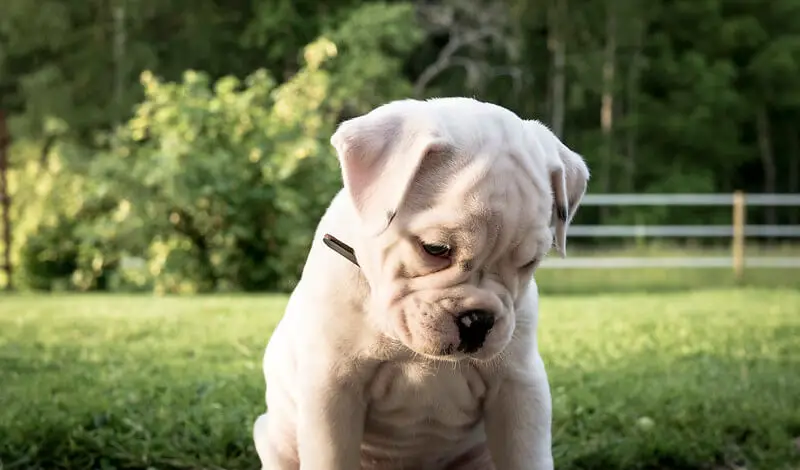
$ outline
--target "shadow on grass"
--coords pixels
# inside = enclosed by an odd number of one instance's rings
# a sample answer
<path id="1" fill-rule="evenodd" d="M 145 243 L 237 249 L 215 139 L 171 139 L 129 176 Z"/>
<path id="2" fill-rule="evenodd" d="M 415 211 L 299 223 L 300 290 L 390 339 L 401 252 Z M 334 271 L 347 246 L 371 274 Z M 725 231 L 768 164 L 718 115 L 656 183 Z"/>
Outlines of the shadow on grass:
<path id="1" fill-rule="evenodd" d="M 85 350 L 80 345 L 49 347 L 46 360 L 34 353 L 35 347 L 12 355 L 0 347 L 0 380 L 4 385 L 0 394 L 0 403 L 14 405 L 0 408 L 0 468 L 4 470 L 19 469 L 222 469 L 255 468 L 257 463 L 249 432 L 254 416 L 263 409 L 263 381 L 257 369 L 229 363 L 188 359 L 158 363 L 159 358 L 142 354 L 126 355 L 127 363 L 112 355 L 96 360 L 85 360 Z"/>
<path id="2" fill-rule="evenodd" d="M 583 372 L 561 367 L 549 367 L 554 403 L 554 452 L 558 469 L 581 470 L 757 470 L 795 470 L 800 464 L 800 453 L 792 443 L 800 434 L 800 377 L 790 377 L 792 371 L 800 370 L 800 362 L 791 359 L 757 358 L 740 359 L 709 354 L 694 354 L 672 360 L 631 362 L 617 367 Z"/>

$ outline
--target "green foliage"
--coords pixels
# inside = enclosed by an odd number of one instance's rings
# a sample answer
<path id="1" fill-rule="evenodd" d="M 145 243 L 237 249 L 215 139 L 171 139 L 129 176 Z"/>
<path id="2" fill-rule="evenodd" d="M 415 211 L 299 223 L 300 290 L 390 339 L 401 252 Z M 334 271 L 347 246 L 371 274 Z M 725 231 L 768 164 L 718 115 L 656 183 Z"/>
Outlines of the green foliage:
<path id="1" fill-rule="evenodd" d="M 421 37 L 413 28 L 413 10 L 407 5 L 391 6 L 375 4 L 354 11 L 346 23 L 305 47 L 303 66 L 292 78 L 280 84 L 263 68 L 240 80 L 230 75 L 214 80 L 205 72 L 188 70 L 179 82 L 164 81 L 147 70 L 141 76 L 144 97 L 129 121 L 108 139 L 108 150 L 96 154 L 84 172 L 88 180 L 77 223 L 69 225 L 70 250 L 62 253 L 76 270 L 69 277 L 77 289 L 99 288 L 111 278 L 116 288 L 152 286 L 158 292 L 186 293 L 219 290 L 289 290 L 299 275 L 317 220 L 340 185 L 338 165 L 328 140 L 344 107 L 362 112 L 381 101 L 401 96 L 409 87 L 397 78 L 403 58 Z M 24 252 L 38 279 L 44 275 L 42 244 L 54 231 L 45 227 L 24 245 Z M 140 259 L 147 264 L 146 273 L 129 271 L 125 266 Z M 40 287 L 45 281 L 28 282 L 31 287 Z"/>
<path id="2" fill-rule="evenodd" d="M 250 434 L 253 421 L 263 410 L 264 382 L 260 371 L 263 348 L 287 304 L 284 296 L 216 296 L 184 297 L 72 296 L 4 297 L 0 320 L 0 402 L 0 460 L 8 467 L 62 469 L 86 468 L 169 469 L 250 469 L 259 465 Z M 565 470 L 698 469 L 743 467 L 753 470 L 795 470 L 800 462 L 791 440 L 800 435 L 800 377 L 796 372 L 799 293 L 794 288 L 738 290 L 724 289 L 677 293 L 633 292 L 625 294 L 543 296 L 539 342 L 553 391 L 553 442 L 557 468 Z"/>
<path id="3" fill-rule="evenodd" d="M 382 3 L 368 3 L 352 13 L 343 24 L 329 34 L 331 39 L 336 45 L 342 55 L 359 59 L 333 62 L 330 74 L 334 80 L 331 97 L 336 102 L 346 105 L 350 113 L 360 114 L 368 112 L 371 108 L 388 100 L 409 96 L 412 90 L 409 82 L 403 79 L 403 67 L 409 55 L 423 40 L 423 33 L 415 22 L 415 13 L 411 4 L 400 3 L 389 7 Z"/>
<path id="4" fill-rule="evenodd" d="M 329 175 L 335 176 L 335 161 L 322 145 L 330 120 L 318 112 L 327 93 L 327 77 L 314 63 L 279 88 L 263 69 L 240 82 L 233 77 L 224 77 L 212 84 L 203 73 L 188 71 L 180 83 L 163 83 L 146 72 L 142 78 L 146 98 L 115 144 L 119 147 L 99 170 L 103 180 L 116 183 L 99 186 L 98 197 L 107 191 L 118 196 L 123 214 L 115 215 L 118 229 L 136 230 L 147 237 L 151 272 L 156 276 L 157 288 L 170 291 L 240 287 L 247 290 L 282 287 L 279 280 L 296 278 L 299 258 L 288 239 L 295 236 L 306 237 L 320 208 L 315 196 L 308 197 L 307 188 L 291 183 L 301 165 L 327 166 Z M 336 186 L 333 177 L 315 189 L 330 197 Z M 319 43 L 308 51 L 334 50 L 331 43 Z"/>
<path id="5" fill-rule="evenodd" d="M 656 0 L 646 4 L 632 0 L 481 1 L 443 0 L 429 2 L 238 0 L 224 4 L 213 0 L 124 0 L 107 4 L 59 0 L 5 0 L 0 21 L 0 107 L 10 113 L 14 243 L 13 258 L 22 285 L 79 289 L 152 289 L 165 292 L 288 289 L 296 282 L 316 220 L 339 185 L 339 171 L 328 140 L 337 123 L 396 97 L 464 95 L 489 100 L 554 126 L 560 118 L 564 139 L 587 158 L 593 174 L 590 192 L 800 192 L 800 31 L 800 4 L 792 0 L 777 0 L 764 5 L 730 0 Z M 730 223 L 728 208 L 645 207 L 620 210 L 581 209 L 577 224 L 641 224 Z M 769 209 L 748 215 L 748 223 L 798 223 L 791 210 Z M 611 127 L 604 131 L 599 124 L 603 103 L 610 103 Z"/>
<path id="6" fill-rule="evenodd" d="M 44 162 L 39 161 L 40 156 L 33 140 L 20 140 L 11 145 L 12 166 L 8 179 L 13 202 L 10 207 L 13 232 L 12 263 L 16 268 L 19 284 L 45 289 L 68 288 L 72 285 L 71 277 L 77 266 L 80 243 L 75 232 L 85 199 L 86 178 L 71 170 L 74 151 L 66 142 L 55 147 Z"/>
<path id="7" fill-rule="evenodd" d="M 54 226 L 42 226 L 27 239 L 20 255 L 21 261 L 19 267 L 22 271 L 25 284 L 33 289 L 46 290 L 59 290 L 70 285 L 72 276 L 78 267 L 78 247 L 74 232 L 76 223 L 62 219 Z"/>

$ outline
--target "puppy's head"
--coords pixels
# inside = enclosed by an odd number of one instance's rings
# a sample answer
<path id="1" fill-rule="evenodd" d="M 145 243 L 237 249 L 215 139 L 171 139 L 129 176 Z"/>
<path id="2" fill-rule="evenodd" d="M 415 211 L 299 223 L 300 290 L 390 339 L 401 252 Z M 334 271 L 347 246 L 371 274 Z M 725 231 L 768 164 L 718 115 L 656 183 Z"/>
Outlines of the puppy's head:
<path id="1" fill-rule="evenodd" d="M 331 139 L 340 159 L 345 189 L 359 218 L 362 239 L 355 241 L 359 262 L 371 289 L 369 317 L 382 332 L 420 354 L 447 359 L 463 358 L 490 359 L 507 347 L 515 328 L 517 303 L 527 289 L 536 266 L 555 242 L 561 255 L 565 254 L 566 230 L 586 189 L 589 172 L 582 158 L 570 150 L 543 125 L 535 121 L 525 121 L 504 108 L 466 98 L 447 98 L 424 101 L 406 100 L 393 102 L 341 124 Z"/>

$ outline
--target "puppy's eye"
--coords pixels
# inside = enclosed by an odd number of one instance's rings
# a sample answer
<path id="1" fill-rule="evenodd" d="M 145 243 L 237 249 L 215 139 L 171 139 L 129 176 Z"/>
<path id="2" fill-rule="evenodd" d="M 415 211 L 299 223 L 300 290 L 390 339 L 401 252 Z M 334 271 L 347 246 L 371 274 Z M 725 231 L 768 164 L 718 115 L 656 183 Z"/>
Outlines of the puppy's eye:
<path id="1" fill-rule="evenodd" d="M 443 258 L 448 256 L 451 252 L 451 248 L 447 245 L 443 244 L 432 244 L 422 243 L 422 247 L 425 252 L 432 256 Z"/>
<path id="2" fill-rule="evenodd" d="M 535 266 L 538 262 L 539 261 L 538 258 L 535 258 L 521 267 L 522 270 L 526 270 L 531 268 Z"/>

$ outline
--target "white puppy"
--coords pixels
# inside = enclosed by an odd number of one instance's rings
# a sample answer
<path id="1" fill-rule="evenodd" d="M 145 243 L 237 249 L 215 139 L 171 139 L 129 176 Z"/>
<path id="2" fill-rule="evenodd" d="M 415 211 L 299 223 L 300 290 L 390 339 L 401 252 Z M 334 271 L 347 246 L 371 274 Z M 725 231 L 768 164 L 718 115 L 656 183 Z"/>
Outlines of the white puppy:
<path id="1" fill-rule="evenodd" d="M 254 425 L 254 442 L 264 470 L 448 470 L 452 469 L 547 470 L 554 468 L 551 450 L 551 399 L 547 377 L 536 339 L 538 293 L 532 273 L 553 244 L 565 255 L 566 229 L 586 189 L 589 172 L 583 160 L 539 122 L 523 120 L 505 108 L 465 98 L 395 101 L 341 124 L 331 139 L 340 159 L 344 185 L 321 220 L 300 281 L 265 351 L 264 364 L 267 410 Z"/>

